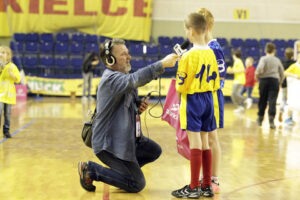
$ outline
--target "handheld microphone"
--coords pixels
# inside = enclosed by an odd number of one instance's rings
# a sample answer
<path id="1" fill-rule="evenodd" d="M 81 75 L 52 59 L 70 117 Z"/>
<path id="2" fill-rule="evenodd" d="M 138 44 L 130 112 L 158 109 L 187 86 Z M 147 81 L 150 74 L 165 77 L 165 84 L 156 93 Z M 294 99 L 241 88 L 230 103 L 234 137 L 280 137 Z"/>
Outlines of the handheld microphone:
<path id="1" fill-rule="evenodd" d="M 181 44 L 182 45 L 176 44 L 173 48 L 174 52 L 179 56 L 180 56 L 184 55 L 182 54 L 186 52 L 188 47 L 190 43 L 187 39 L 186 41 Z"/>

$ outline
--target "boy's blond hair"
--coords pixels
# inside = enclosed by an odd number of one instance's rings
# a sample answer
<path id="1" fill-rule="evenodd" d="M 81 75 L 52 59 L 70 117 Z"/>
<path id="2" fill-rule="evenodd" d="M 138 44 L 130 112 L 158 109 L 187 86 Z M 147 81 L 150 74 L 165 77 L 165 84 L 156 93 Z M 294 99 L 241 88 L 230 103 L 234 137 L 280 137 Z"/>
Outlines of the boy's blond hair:
<path id="1" fill-rule="evenodd" d="M 203 34 L 206 30 L 207 26 L 205 18 L 202 14 L 195 12 L 193 12 L 189 14 L 184 21 L 185 27 L 188 28 L 192 28 L 199 34 Z"/>
<path id="2" fill-rule="evenodd" d="M 0 46 L 0 51 L 4 51 L 7 55 L 5 62 L 11 62 L 12 60 L 12 51 L 9 47 L 5 46 Z"/>
<path id="3" fill-rule="evenodd" d="M 208 9 L 204 8 L 200 8 L 197 12 L 202 15 L 203 15 L 206 21 L 208 29 L 211 30 L 213 29 L 214 23 L 214 17 L 210 11 Z"/>

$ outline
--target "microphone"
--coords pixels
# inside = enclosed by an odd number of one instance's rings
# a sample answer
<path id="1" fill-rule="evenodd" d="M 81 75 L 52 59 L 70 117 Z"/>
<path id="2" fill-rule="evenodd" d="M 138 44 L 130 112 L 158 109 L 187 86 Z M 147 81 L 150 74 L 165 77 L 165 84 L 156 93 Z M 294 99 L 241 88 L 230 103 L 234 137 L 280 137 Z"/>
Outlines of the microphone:
<path id="1" fill-rule="evenodd" d="M 181 45 L 177 44 L 173 47 L 174 52 L 179 56 L 180 56 L 184 55 L 182 54 L 186 52 L 188 47 L 190 43 L 187 39 L 186 41 L 184 41 Z"/>

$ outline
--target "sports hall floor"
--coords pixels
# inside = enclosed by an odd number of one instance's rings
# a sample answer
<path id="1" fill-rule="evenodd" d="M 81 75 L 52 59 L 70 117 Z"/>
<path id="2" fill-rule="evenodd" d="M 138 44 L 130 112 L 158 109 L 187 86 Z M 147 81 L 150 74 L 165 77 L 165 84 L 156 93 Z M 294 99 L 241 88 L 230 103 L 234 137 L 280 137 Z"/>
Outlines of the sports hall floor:
<path id="1" fill-rule="evenodd" d="M 45 98 L 39 99 L 30 99 L 26 102 L 20 102 L 12 108 L 12 130 L 13 138 L 6 140 L 0 137 L 0 200 L 82 200 L 86 199 L 109 200 L 172 200 L 171 191 L 188 184 L 190 179 L 189 162 L 177 153 L 174 130 L 167 123 L 157 119 L 151 118 L 147 114 L 147 124 L 150 137 L 155 140 L 162 146 L 163 152 L 160 158 L 155 162 L 143 167 L 147 183 L 146 188 L 138 194 L 128 194 L 114 187 L 106 185 L 100 182 L 95 183 L 97 188 L 95 193 L 89 193 L 81 188 L 77 168 L 77 162 L 91 160 L 99 162 L 90 149 L 85 146 L 81 139 L 81 130 L 83 121 L 88 118 L 87 113 L 88 108 L 94 109 L 96 102 L 82 104 L 81 99 L 59 98 Z M 299 124 L 291 128 L 284 126 L 275 130 L 269 130 L 268 125 L 265 121 L 262 128 L 257 127 L 255 122 L 257 109 L 255 105 L 243 114 L 233 114 L 234 105 L 230 104 L 225 104 L 225 129 L 219 131 L 223 155 L 222 163 L 220 171 L 221 193 L 211 199 L 222 200 L 293 200 L 300 199 L 300 118 L 296 119 Z M 159 114 L 160 108 L 155 108 L 153 112 Z"/>

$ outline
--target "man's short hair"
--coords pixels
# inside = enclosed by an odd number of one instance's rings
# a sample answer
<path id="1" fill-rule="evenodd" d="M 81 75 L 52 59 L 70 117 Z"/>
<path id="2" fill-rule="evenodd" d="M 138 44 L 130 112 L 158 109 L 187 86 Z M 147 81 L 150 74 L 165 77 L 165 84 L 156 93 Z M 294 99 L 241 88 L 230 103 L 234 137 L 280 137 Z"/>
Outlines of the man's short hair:
<path id="1" fill-rule="evenodd" d="M 112 54 L 113 47 L 116 45 L 121 45 L 125 44 L 125 41 L 122 39 L 115 38 L 111 40 L 105 40 L 105 42 L 100 45 L 100 57 L 102 61 L 105 65 L 108 65 L 108 63 L 106 63 L 107 58 L 106 56 L 107 54 L 105 52 L 106 48 L 105 50 L 105 44 L 111 41 L 111 44 L 109 48 L 110 54 Z"/>
<path id="2" fill-rule="evenodd" d="M 273 53 L 276 49 L 276 47 L 274 43 L 270 42 L 269 41 L 266 45 L 265 49 L 266 53 Z"/>

